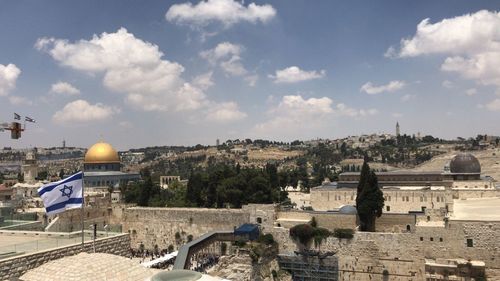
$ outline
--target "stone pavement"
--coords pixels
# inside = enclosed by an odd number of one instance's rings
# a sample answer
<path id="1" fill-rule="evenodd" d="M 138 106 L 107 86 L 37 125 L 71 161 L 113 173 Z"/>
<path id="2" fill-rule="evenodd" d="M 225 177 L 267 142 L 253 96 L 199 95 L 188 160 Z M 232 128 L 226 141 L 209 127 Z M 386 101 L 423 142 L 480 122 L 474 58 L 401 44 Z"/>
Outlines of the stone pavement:
<path id="1" fill-rule="evenodd" d="M 145 268 L 128 258 L 123 257 L 110 254 L 98 253 L 89 254 L 87 253 L 81 253 L 76 255 L 59 259 L 46 263 L 39 267 L 29 271 L 21 276 L 20 280 L 29 281 L 58 281 L 97 280 L 118 281 L 122 280 L 131 281 L 142 281 L 150 277 L 160 271 L 158 270 Z"/>

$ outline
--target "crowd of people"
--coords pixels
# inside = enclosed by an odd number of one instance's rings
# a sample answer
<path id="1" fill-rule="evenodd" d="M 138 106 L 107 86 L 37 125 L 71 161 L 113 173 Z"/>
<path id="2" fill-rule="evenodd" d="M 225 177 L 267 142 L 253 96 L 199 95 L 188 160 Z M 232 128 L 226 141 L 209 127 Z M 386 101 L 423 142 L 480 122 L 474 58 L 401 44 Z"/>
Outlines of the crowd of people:
<path id="1" fill-rule="evenodd" d="M 131 249 L 130 251 L 130 255 L 131 259 L 134 258 L 139 259 L 139 263 L 143 263 L 149 261 L 160 258 L 170 253 L 167 249 L 153 251 L 147 250 L 138 249 L 138 250 Z M 166 269 L 173 265 L 175 258 L 159 263 L 156 264 L 151 267 L 161 269 Z"/>
<path id="2" fill-rule="evenodd" d="M 219 255 L 217 255 L 209 253 L 204 253 L 196 256 L 196 258 L 193 257 L 194 261 L 192 262 L 191 267 L 190 269 L 194 271 L 206 273 L 206 271 L 217 264 L 219 260 Z"/>

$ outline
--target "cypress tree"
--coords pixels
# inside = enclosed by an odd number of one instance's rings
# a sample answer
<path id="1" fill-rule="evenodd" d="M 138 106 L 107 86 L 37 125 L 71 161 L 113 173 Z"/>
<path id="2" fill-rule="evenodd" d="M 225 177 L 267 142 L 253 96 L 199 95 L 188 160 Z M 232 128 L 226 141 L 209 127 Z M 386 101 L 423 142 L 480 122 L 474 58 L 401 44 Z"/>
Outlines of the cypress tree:
<path id="1" fill-rule="evenodd" d="M 361 231 L 368 231 L 375 232 L 375 222 L 376 218 L 381 216 L 384 203 L 383 194 L 378 185 L 378 180 L 374 171 L 370 170 L 369 166 L 365 160 L 362 166 L 359 183 L 357 188 L 356 207 L 360 222 L 360 227 Z"/>

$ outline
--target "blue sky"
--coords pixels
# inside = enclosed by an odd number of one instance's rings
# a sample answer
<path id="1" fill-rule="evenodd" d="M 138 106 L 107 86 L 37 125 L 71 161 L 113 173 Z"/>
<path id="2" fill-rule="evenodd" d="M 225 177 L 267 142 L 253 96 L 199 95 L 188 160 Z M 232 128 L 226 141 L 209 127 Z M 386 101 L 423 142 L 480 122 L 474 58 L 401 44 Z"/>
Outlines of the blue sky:
<path id="1" fill-rule="evenodd" d="M 21 140 L 10 140 L 5 132 L 1 137 L 1 147 L 58 146 L 64 138 L 69 145 L 88 147 L 101 138 L 121 149 L 153 145 L 214 144 L 216 139 L 259 138 L 288 141 L 296 139 L 334 138 L 363 133 L 392 132 L 398 120 L 404 133 L 422 133 L 447 138 L 484 134 L 499 135 L 500 99 L 500 5 L 494 1 L 276 1 L 237 2 L 231 0 L 187 1 L 0 1 L 0 104 L 4 105 L 0 115 L 0 121 L 11 121 L 13 111 L 33 117 L 38 123 L 29 125 Z"/>

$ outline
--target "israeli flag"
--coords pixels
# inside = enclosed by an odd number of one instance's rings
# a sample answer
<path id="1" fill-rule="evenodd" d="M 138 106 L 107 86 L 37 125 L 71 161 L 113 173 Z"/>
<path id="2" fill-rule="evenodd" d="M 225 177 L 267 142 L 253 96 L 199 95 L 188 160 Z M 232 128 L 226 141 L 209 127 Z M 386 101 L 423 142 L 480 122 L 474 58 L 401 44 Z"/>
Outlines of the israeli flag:
<path id="1" fill-rule="evenodd" d="M 78 208 L 82 208 L 83 202 L 83 172 L 79 172 L 60 181 L 50 183 L 39 188 L 38 193 L 43 201 L 47 215 L 51 215 L 59 213 L 69 209 Z"/>

